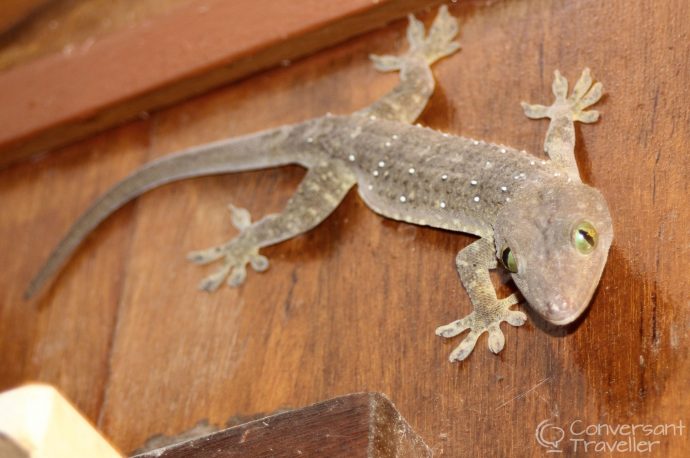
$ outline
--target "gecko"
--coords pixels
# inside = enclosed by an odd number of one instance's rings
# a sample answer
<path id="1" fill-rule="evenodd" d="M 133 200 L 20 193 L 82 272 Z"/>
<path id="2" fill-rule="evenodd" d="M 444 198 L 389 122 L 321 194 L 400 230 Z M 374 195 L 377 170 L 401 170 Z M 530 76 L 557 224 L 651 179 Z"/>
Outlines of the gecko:
<path id="1" fill-rule="evenodd" d="M 449 356 L 450 362 L 465 360 L 473 350 L 480 335 L 488 332 L 488 349 L 497 354 L 506 345 L 501 322 L 520 327 L 528 319 L 523 311 L 511 309 L 521 301 L 517 293 L 498 299 L 488 271 L 501 267 L 507 271 L 524 299 L 547 322 L 561 326 L 572 322 L 585 311 L 599 282 L 613 237 L 612 221 L 605 198 L 598 190 L 582 182 L 576 164 L 574 122 L 593 123 L 600 117 L 596 110 L 586 110 L 602 98 L 603 84 L 593 81 L 589 68 L 584 70 L 569 96 L 567 80 L 556 70 L 552 90 L 556 100 L 549 106 L 521 103 L 526 117 L 550 119 L 544 145 L 548 161 L 511 147 L 439 132 L 415 123 L 433 93 L 435 84 L 430 65 L 458 51 L 458 22 L 443 5 L 428 30 L 411 14 L 407 31 L 408 50 L 400 55 L 370 55 L 377 71 L 399 71 L 399 83 L 379 100 L 350 115 L 329 115 L 297 123 L 195 147 L 146 164 L 112 187 L 80 216 L 25 291 L 27 297 L 33 296 L 58 273 L 87 235 L 114 211 L 151 188 L 185 178 L 298 164 L 308 170 L 282 212 L 253 221 L 248 211 L 230 205 L 232 223 L 240 233 L 227 242 L 188 254 L 188 259 L 197 264 L 219 263 L 219 269 L 201 282 L 198 288 L 212 293 L 224 282 L 235 288 L 245 281 L 248 266 L 261 273 L 270 265 L 259 249 L 296 237 L 322 223 L 354 186 L 367 206 L 379 215 L 403 222 L 473 235 L 479 238 L 458 252 L 454 263 L 474 309 L 469 315 L 436 329 L 436 334 L 448 339 L 469 331 Z"/>

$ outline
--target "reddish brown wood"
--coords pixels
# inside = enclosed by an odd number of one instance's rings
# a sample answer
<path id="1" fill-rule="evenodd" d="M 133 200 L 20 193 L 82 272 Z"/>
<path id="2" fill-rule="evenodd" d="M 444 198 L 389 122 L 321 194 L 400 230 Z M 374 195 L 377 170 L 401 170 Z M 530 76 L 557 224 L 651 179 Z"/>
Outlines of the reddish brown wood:
<path id="1" fill-rule="evenodd" d="M 324 2 L 320 0 L 303 0 L 295 2 L 281 0 L 253 1 L 200 0 L 153 21 L 78 47 L 69 53 L 58 53 L 0 73 L 0 166 L 31 154 L 50 149 L 111 126 L 144 112 L 162 107 L 282 62 L 289 61 L 382 25 L 420 7 L 439 2 L 431 0 L 355 0 L 344 2 Z"/>
<path id="2" fill-rule="evenodd" d="M 174 13 L 177 8 L 197 0 L 97 0 L 9 0 L 8 7 L 12 8 L 12 3 L 21 4 L 23 8 L 32 3 L 37 5 L 41 2 L 47 1 L 44 7 L 37 8 L 8 33 L 0 35 L 0 72 L 28 63 L 42 57 L 58 53 L 68 55 L 84 50 L 109 35 L 127 30 L 131 30 L 156 21 L 159 17 Z M 4 0 L 0 8 L 4 7 L 8 0 Z"/>
<path id="3" fill-rule="evenodd" d="M 181 457 L 200 458 L 223 457 L 285 457 L 302 456 L 359 457 L 381 458 L 386 457 L 413 458 L 432 457 L 431 450 L 411 428 L 389 400 L 379 393 L 359 393 L 336 398 L 303 408 L 270 416 L 191 440 L 135 455 L 136 458 L 172 458 Z"/>
<path id="4" fill-rule="evenodd" d="M 0 37 L 24 21 L 42 7 L 54 0 L 3 0 L 2 4 L 0 4 Z"/>
<path id="5" fill-rule="evenodd" d="M 151 192 L 121 210 L 94 232 L 39 304 L 22 302 L 21 292 L 67 228 L 97 195 L 142 163 L 189 146 L 332 113 L 348 113 L 369 104 L 396 84 L 397 76 L 376 73 L 367 58 L 368 53 L 394 53 L 404 49 L 405 20 L 281 68 L 273 69 L 152 115 L 149 119 L 114 129 L 32 162 L 26 161 L 0 171 L 0 390 L 34 378 L 57 385 L 121 450 L 133 450 L 154 434 L 176 435 L 204 419 L 219 426 L 231 415 L 245 416 L 304 406 L 349 392 L 384 392 L 437 456 L 521 457 L 547 455 L 535 438 L 535 429 L 544 419 L 566 429 L 577 418 L 589 424 L 690 423 L 690 333 L 688 273 L 690 212 L 689 188 L 690 101 L 690 5 L 687 1 L 627 2 L 524 0 L 491 3 L 459 3 L 450 10 L 461 21 L 461 52 L 435 65 L 437 89 L 421 121 L 436 129 L 515 146 L 540 155 L 547 122 L 525 120 L 518 102 L 549 103 L 552 72 L 557 67 L 572 81 L 586 65 L 606 89 L 599 123 L 577 127 L 577 156 L 585 181 L 599 189 L 610 203 L 616 237 L 600 286 L 584 320 L 564 329 L 552 329 L 533 319 L 520 329 L 504 326 L 507 347 L 497 356 L 489 352 L 485 335 L 465 363 L 449 365 L 446 358 L 459 339 L 446 342 L 432 334 L 435 327 L 468 313 L 472 307 L 453 267 L 454 254 L 473 238 L 387 220 L 372 213 L 353 191 L 327 221 L 307 234 L 263 251 L 272 263 L 268 273 L 250 272 L 244 287 L 200 295 L 196 283 L 213 269 L 189 265 L 184 253 L 227 240 L 234 235 L 226 208 L 228 202 L 249 209 L 255 218 L 281 209 L 303 175 L 301 168 L 287 168 L 182 181 Z M 651 456 L 690 457 L 690 437 L 663 436 Z"/>

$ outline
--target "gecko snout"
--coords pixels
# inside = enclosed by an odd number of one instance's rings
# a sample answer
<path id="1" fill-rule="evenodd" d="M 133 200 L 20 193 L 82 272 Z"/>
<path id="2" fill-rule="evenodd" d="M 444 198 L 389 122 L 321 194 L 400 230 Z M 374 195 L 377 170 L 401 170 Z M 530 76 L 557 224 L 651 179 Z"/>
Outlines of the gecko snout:
<path id="1" fill-rule="evenodd" d="M 566 325 L 576 320 L 585 310 L 589 304 L 589 300 L 569 300 L 560 296 L 552 299 L 547 302 L 543 315 L 546 320 L 555 325 Z"/>
<path id="2" fill-rule="evenodd" d="M 546 309 L 545 318 L 550 322 L 556 324 L 565 324 L 571 322 L 576 318 L 572 312 L 572 307 L 567 301 L 559 297 L 558 299 L 552 300 L 546 303 Z"/>

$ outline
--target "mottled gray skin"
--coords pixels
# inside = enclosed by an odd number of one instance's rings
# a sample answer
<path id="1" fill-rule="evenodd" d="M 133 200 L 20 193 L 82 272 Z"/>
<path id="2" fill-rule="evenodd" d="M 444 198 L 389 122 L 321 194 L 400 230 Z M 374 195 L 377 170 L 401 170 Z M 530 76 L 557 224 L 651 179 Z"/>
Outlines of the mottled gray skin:
<path id="1" fill-rule="evenodd" d="M 509 309 L 518 302 L 516 294 L 499 300 L 489 278 L 489 270 L 497 267 L 505 248 L 509 246 L 518 264 L 511 276 L 529 304 L 550 323 L 565 324 L 575 320 L 587 306 L 603 270 L 612 238 L 611 219 L 604 199 L 598 191 L 580 182 L 574 155 L 574 122 L 596 122 L 599 113 L 583 110 L 601 98 L 601 83 L 593 84 L 587 68 L 569 96 L 566 81 L 557 71 L 553 89 L 557 101 L 550 107 L 522 104 L 528 117 L 552 119 L 544 146 L 551 160 L 545 161 L 509 147 L 450 135 L 410 124 L 419 116 L 433 91 L 434 81 L 429 67 L 433 62 L 456 51 L 457 23 L 443 6 L 427 36 L 421 23 L 411 16 L 408 31 L 409 51 L 403 56 L 371 56 L 378 70 L 400 70 L 401 84 L 374 104 L 349 116 L 327 116 L 299 124 L 201 146 L 146 165 L 115 186 L 80 217 L 31 284 L 26 295 L 32 295 L 61 268 L 89 232 L 117 208 L 147 190 L 165 183 L 188 177 L 298 164 L 309 171 L 282 213 L 269 215 L 252 224 L 248 211 L 231 206 L 233 224 L 242 232 L 228 243 L 188 254 L 191 261 L 202 264 L 220 260 L 221 268 L 199 284 L 202 290 L 214 291 L 225 279 L 230 286 L 239 286 L 246 277 L 246 263 L 258 271 L 266 270 L 268 262 L 258 249 L 292 238 L 318 225 L 338 206 L 350 188 L 357 184 L 360 196 L 373 211 L 396 220 L 477 235 L 479 239 L 458 253 L 455 264 L 474 307 L 472 314 L 435 330 L 439 336 L 452 337 L 464 331 L 471 331 L 449 357 L 451 361 L 467 358 L 481 333 L 489 332 L 489 348 L 497 354 L 505 344 L 500 324 L 503 320 L 517 327 L 526 321 L 525 313 Z M 598 239 L 592 253 L 582 254 L 574 246 L 573 229 L 584 220 L 596 228 Z"/>

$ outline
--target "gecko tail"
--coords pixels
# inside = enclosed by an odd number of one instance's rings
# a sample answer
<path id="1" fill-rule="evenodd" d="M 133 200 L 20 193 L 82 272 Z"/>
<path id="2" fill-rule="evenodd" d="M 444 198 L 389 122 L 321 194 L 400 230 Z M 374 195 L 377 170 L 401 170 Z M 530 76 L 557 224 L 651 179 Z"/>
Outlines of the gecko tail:
<path id="1" fill-rule="evenodd" d="M 304 125 L 286 126 L 275 129 L 198 146 L 146 164 L 115 185 L 98 199 L 80 216 L 57 246 L 41 269 L 32 280 L 24 293 L 25 300 L 32 298 L 57 275 L 91 231 L 118 209 L 130 201 L 149 190 L 168 183 L 187 178 L 232 172 L 253 170 L 301 162 L 295 153 L 298 146 L 290 147 L 295 141 Z"/>

